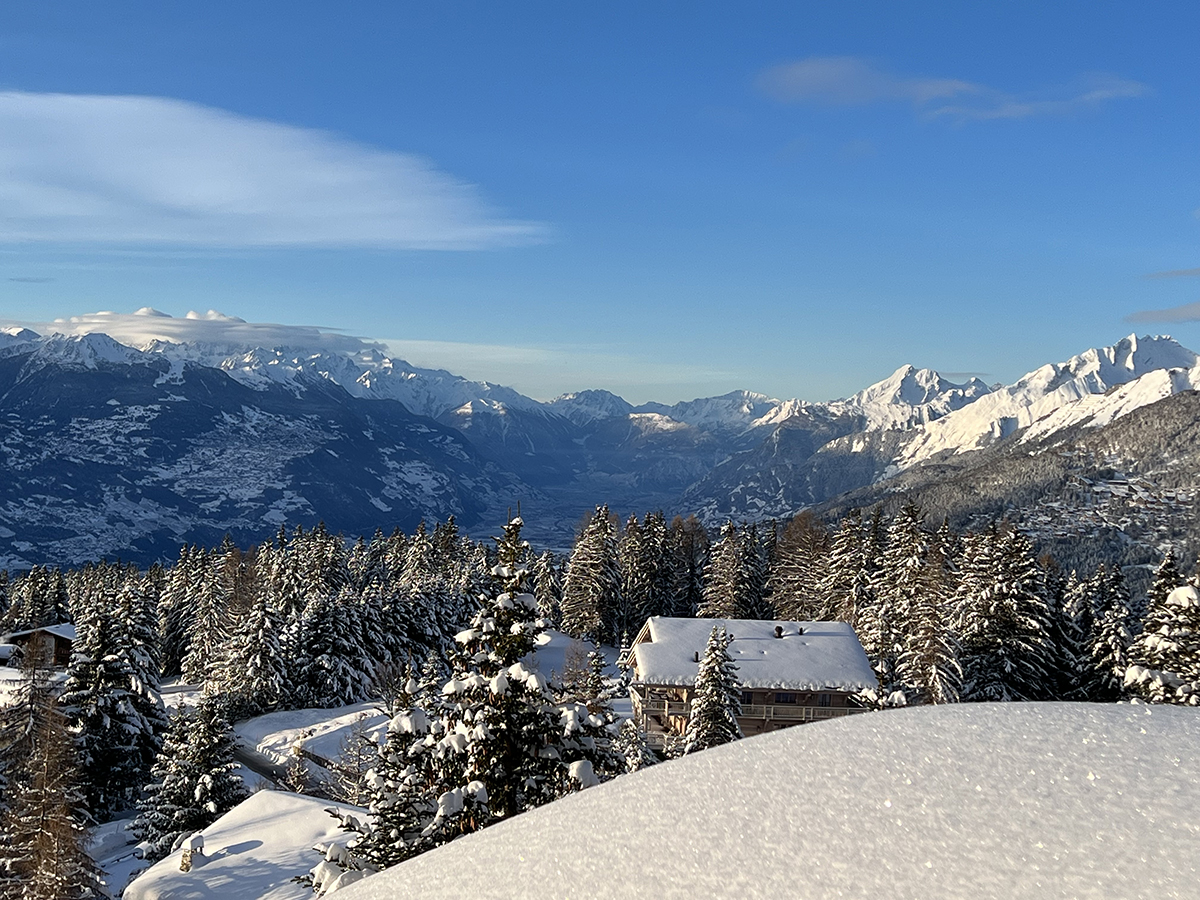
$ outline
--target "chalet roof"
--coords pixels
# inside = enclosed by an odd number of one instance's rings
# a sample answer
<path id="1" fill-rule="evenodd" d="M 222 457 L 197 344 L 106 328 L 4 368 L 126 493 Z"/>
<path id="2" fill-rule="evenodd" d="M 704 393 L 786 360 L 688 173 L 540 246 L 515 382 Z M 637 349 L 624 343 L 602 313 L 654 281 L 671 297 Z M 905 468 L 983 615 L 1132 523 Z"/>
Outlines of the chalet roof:
<path id="1" fill-rule="evenodd" d="M 3 636 L 7 642 L 13 638 L 26 636 L 40 632 L 44 632 L 73 642 L 77 638 L 75 625 L 70 623 L 55 624 L 57 625 L 45 626 L 11 633 Z"/>
<path id="2" fill-rule="evenodd" d="M 853 692 L 877 686 L 877 679 L 850 624 L 838 622 L 796 622 L 792 621 L 653 617 L 648 620 L 632 649 L 639 684 L 693 686 L 698 671 L 696 653 L 702 656 L 713 626 L 722 625 L 733 638 L 728 648 L 743 688 L 799 690 L 837 690 Z M 784 637 L 775 637 L 776 626 L 783 626 Z"/>

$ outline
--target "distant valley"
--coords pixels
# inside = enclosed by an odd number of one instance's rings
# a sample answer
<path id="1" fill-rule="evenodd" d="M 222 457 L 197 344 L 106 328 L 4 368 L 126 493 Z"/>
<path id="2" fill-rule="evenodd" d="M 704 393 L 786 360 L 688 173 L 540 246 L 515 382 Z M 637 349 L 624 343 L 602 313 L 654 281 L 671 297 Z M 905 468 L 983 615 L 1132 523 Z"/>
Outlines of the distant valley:
<path id="1" fill-rule="evenodd" d="M 746 391 L 678 403 L 633 405 L 606 391 L 584 391 L 541 403 L 510 388 L 409 365 L 370 345 L 339 352 L 307 347 L 261 347 L 222 341 L 149 342 L 132 348 L 100 333 L 67 337 L 11 328 L 0 332 L 0 569 L 118 557 L 144 562 L 174 556 L 182 543 L 214 544 L 227 532 L 240 542 L 263 540 L 285 525 L 325 523 L 350 537 L 455 516 L 462 528 L 484 535 L 520 502 L 533 543 L 566 549 L 582 517 L 603 502 L 622 515 L 661 508 L 673 515 L 695 513 L 707 523 L 787 517 L 809 507 L 826 514 L 914 497 L 932 514 L 969 527 L 972 519 L 1005 514 L 1051 541 L 1068 539 L 1055 510 L 1083 508 L 1117 551 L 1124 533 L 1195 547 L 1195 495 L 1200 486 L 1197 428 L 1198 356 L 1167 337 L 1128 338 L 1037 369 L 1010 385 L 952 382 L 932 370 L 907 366 L 849 398 L 821 403 L 781 400 Z"/>

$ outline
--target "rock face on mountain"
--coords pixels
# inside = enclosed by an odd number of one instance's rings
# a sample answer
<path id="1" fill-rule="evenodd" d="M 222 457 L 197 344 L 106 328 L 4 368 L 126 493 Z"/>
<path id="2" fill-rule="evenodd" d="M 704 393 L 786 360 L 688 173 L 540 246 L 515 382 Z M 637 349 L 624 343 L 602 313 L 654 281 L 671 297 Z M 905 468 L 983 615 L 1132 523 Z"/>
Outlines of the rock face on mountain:
<path id="1" fill-rule="evenodd" d="M 850 494 L 863 500 L 959 471 L 966 461 L 1015 444 L 1104 429 L 1148 405 L 1200 386 L 1197 355 L 1168 338 L 1130 338 L 1033 371 L 1012 385 L 989 388 L 976 378 L 959 385 L 928 369 L 907 366 L 849 398 L 823 403 L 777 399 L 744 390 L 670 405 L 651 403 L 636 407 L 606 391 L 583 391 L 543 403 L 503 386 L 409 365 L 353 338 L 337 350 L 299 345 L 266 348 L 234 340 L 151 340 L 131 347 L 102 334 L 40 336 L 22 328 L 0 331 L 0 546 L 0 568 L 42 562 L 73 563 L 108 555 L 145 561 L 174 553 L 184 541 L 215 542 L 227 531 L 243 542 L 262 539 L 282 525 L 325 523 L 351 536 L 456 515 L 462 527 L 483 533 L 521 501 L 532 541 L 565 549 L 582 517 L 600 502 L 625 515 L 658 508 L 707 520 L 781 518 Z"/>

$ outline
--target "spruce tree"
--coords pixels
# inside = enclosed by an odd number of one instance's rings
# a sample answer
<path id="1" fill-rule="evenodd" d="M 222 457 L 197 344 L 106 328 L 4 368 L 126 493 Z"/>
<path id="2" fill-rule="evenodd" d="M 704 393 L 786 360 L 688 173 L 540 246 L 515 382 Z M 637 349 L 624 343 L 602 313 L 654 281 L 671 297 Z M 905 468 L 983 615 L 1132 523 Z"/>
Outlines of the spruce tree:
<path id="1" fill-rule="evenodd" d="M 749 605 L 746 595 L 745 570 L 743 559 L 745 543 L 732 521 L 728 521 L 721 527 L 719 540 L 711 551 L 705 573 L 703 599 L 697 615 L 708 618 L 739 618 L 739 611 Z"/>
<path id="2" fill-rule="evenodd" d="M 214 695 L 204 695 L 194 711 L 183 707 L 173 718 L 170 729 L 153 767 L 145 798 L 140 804 L 141 813 L 130 828 L 143 843 L 144 858 L 154 862 L 170 853 L 179 839 L 205 828 L 248 796 L 240 776 L 235 774 L 233 733 L 222 708 L 223 702 Z"/>
<path id="3" fill-rule="evenodd" d="M 288 673 L 280 641 L 281 633 L 280 617 L 272 607 L 266 593 L 262 591 L 234 629 L 214 680 L 216 688 L 227 699 L 234 719 L 253 716 L 280 707 L 288 695 Z"/>
<path id="4" fill-rule="evenodd" d="M 743 736 L 737 717 L 741 714 L 741 690 L 736 677 L 737 669 L 728 652 L 729 638 L 723 625 L 715 625 L 710 634 L 705 651 L 699 664 L 689 718 L 684 737 L 684 753 L 688 754 L 730 742 Z"/>
<path id="5" fill-rule="evenodd" d="M 1055 675 L 1049 604 L 1046 599 L 1031 541 L 1015 529 L 993 527 L 967 543 L 956 607 L 956 631 L 960 635 L 964 676 L 962 699 L 972 701 L 1043 700 Z"/>
<path id="6" fill-rule="evenodd" d="M 622 616 L 621 580 L 615 532 L 608 506 L 597 508 L 575 544 L 564 583 L 562 600 L 563 628 L 570 636 L 613 644 L 619 639 L 619 620 Z"/>
<path id="7" fill-rule="evenodd" d="M 1169 552 L 1158 570 L 1148 596 L 1148 607 L 1143 630 L 1134 641 L 1128 652 L 1128 665 L 1123 679 L 1125 688 L 1148 702 L 1200 705 L 1200 595 L 1195 588 L 1184 584 Z"/>
<path id="8" fill-rule="evenodd" d="M 1120 565 L 1106 566 L 1102 564 L 1088 582 L 1093 604 L 1093 626 L 1089 641 L 1090 657 L 1085 676 L 1085 692 L 1088 699 L 1097 702 L 1112 702 L 1123 698 L 1125 692 L 1124 681 L 1129 662 L 1128 651 L 1133 642 L 1135 629 L 1130 597 Z"/>

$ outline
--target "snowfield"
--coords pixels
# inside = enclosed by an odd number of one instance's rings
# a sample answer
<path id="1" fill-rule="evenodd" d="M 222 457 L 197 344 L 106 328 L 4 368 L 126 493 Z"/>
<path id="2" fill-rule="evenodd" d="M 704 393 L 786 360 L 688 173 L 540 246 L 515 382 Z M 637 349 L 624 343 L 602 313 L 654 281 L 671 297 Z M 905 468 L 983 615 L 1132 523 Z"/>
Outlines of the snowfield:
<path id="1" fill-rule="evenodd" d="M 1200 715 L 1196 710 L 1137 705 L 1013 704 L 925 707 L 859 716 L 766 734 L 628 775 L 467 837 L 338 892 L 339 900 L 391 900 L 395 898 L 791 897 L 978 898 L 1139 898 L 1200 897 Z"/>
<path id="2" fill-rule="evenodd" d="M 350 812 L 356 808 L 295 794 L 273 791 L 256 793 L 203 831 L 203 856 L 194 858 L 192 872 L 180 872 L 181 851 L 176 851 L 137 877 L 123 894 L 123 900 L 306 900 L 313 897 L 312 889 L 291 880 L 308 872 L 321 858 L 312 849 L 316 843 L 348 838 L 325 809 L 333 807 Z"/>

